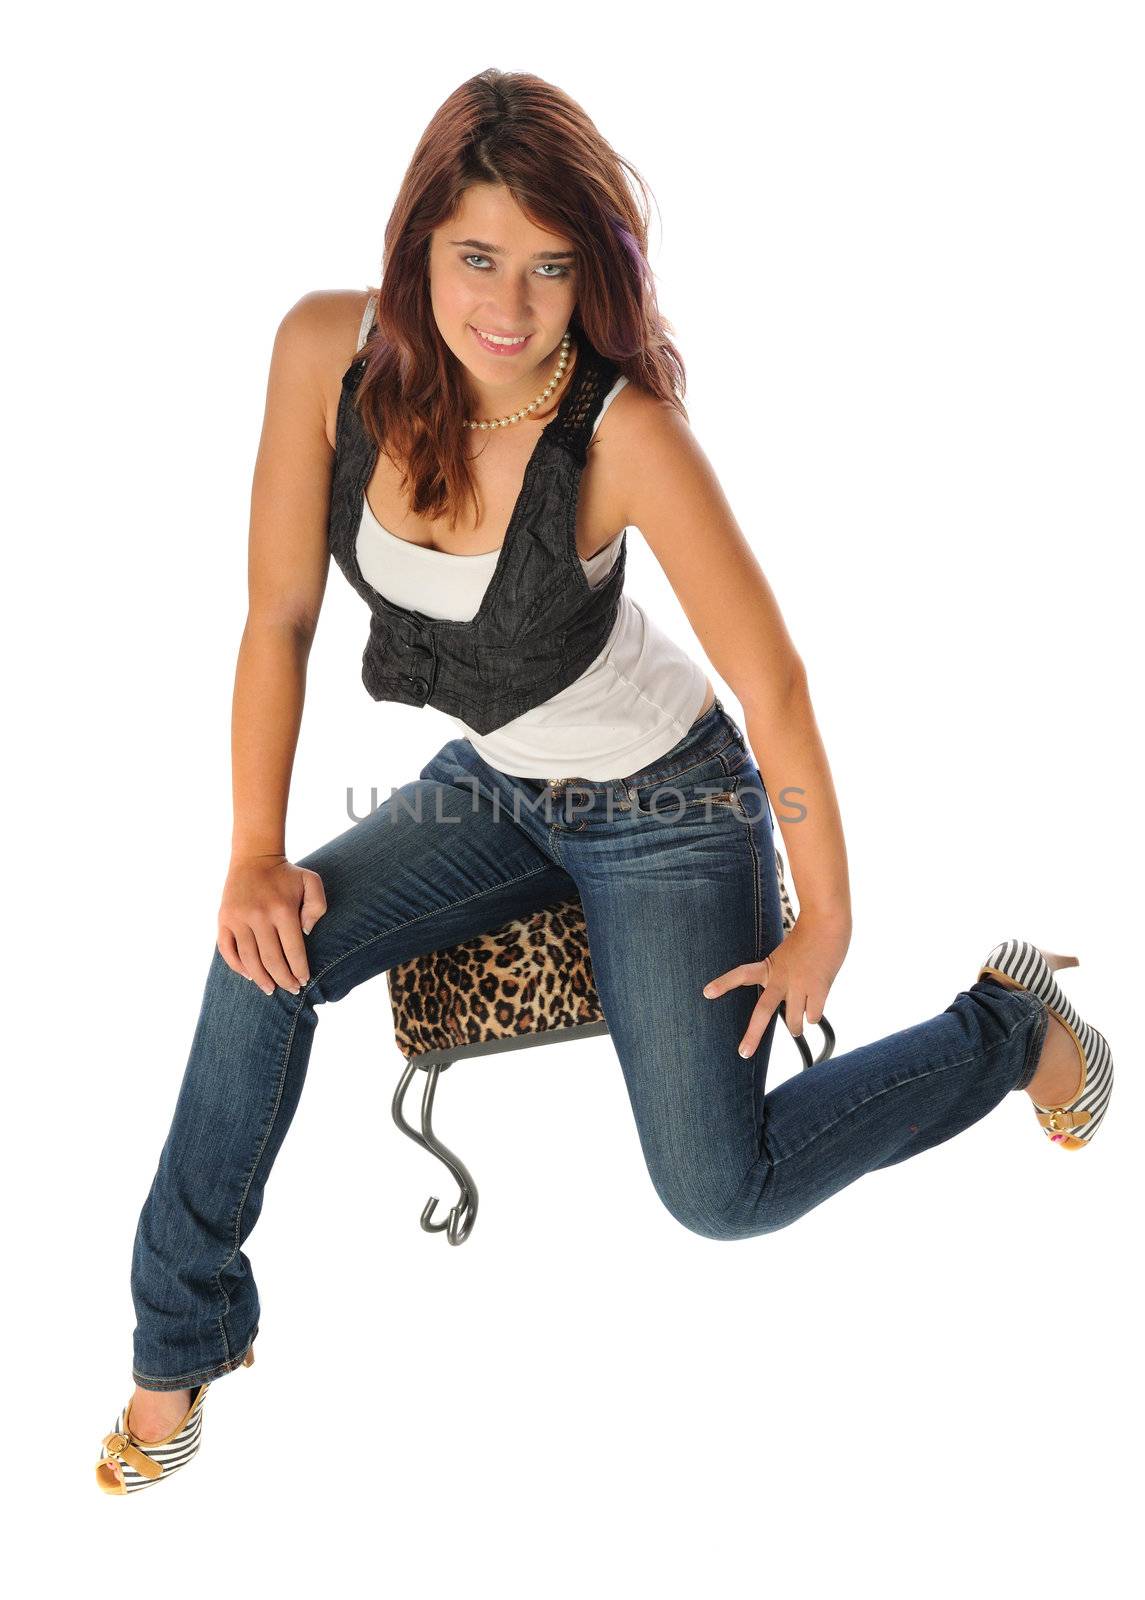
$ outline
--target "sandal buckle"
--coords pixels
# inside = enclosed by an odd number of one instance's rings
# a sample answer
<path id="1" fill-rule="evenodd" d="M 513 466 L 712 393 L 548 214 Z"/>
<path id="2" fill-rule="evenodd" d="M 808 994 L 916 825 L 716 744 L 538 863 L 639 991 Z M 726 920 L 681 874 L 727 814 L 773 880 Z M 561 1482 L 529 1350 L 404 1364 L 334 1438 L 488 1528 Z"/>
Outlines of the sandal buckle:
<path id="1" fill-rule="evenodd" d="M 1050 1132 L 1059 1132 L 1068 1131 L 1084 1125 L 1091 1120 L 1092 1113 L 1087 1110 L 1074 1110 L 1067 1107 L 1053 1108 L 1044 1119 L 1043 1126 Z"/>

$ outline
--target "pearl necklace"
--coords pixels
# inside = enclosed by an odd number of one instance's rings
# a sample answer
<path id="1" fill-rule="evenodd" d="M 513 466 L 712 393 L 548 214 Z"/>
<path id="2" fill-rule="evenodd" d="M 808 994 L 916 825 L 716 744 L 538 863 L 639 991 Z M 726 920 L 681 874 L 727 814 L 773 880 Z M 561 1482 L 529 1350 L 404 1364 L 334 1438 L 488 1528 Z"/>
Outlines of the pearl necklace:
<path id="1" fill-rule="evenodd" d="M 567 329 L 561 340 L 559 360 L 553 376 L 537 398 L 528 405 L 505 417 L 487 420 L 465 420 L 463 426 L 470 429 L 485 429 L 507 426 L 529 415 L 542 405 L 559 383 L 567 367 L 571 345 L 571 336 Z"/>

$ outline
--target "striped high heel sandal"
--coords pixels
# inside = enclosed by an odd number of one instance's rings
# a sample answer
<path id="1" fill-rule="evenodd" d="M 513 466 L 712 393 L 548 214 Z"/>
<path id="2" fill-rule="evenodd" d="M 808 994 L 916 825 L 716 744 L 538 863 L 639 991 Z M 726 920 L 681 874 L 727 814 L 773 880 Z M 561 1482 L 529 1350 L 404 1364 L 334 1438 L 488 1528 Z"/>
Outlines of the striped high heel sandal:
<path id="1" fill-rule="evenodd" d="M 1113 1086 L 1113 1063 L 1107 1039 L 1082 1020 L 1052 975 L 1063 967 L 1080 965 L 1076 956 L 1057 955 L 1024 941 L 1008 940 L 992 948 L 978 973 L 978 980 L 989 976 L 1008 987 L 1027 989 L 1044 1002 L 1050 1012 L 1071 1034 L 1080 1056 L 1082 1073 L 1079 1088 L 1071 1100 L 1059 1106 L 1045 1106 L 1033 1101 L 1037 1119 L 1049 1139 L 1063 1149 L 1079 1150 L 1088 1144 L 1105 1116 Z"/>
<path id="2" fill-rule="evenodd" d="M 186 1412 L 172 1432 L 158 1441 L 144 1441 L 134 1437 L 129 1424 L 130 1399 L 119 1415 L 115 1429 L 104 1437 L 101 1456 L 95 1468 L 98 1486 L 109 1494 L 127 1494 L 148 1486 L 175 1473 L 195 1456 L 200 1446 L 204 1402 L 210 1381 L 199 1385 Z M 241 1363 L 245 1367 L 252 1366 L 254 1359 L 253 1341 Z"/>

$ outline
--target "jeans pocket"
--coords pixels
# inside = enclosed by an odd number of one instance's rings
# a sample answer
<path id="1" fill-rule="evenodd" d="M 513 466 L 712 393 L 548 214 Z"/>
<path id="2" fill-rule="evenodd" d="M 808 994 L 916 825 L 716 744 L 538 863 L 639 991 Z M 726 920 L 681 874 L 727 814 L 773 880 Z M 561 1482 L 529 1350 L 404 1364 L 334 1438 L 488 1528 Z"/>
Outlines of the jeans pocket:
<path id="1" fill-rule="evenodd" d="M 627 796 L 636 814 L 664 822 L 676 822 L 699 815 L 708 817 L 721 812 L 725 814 L 735 809 L 736 778 L 727 772 L 721 757 L 715 756 L 698 762 L 681 773 L 628 787 Z"/>

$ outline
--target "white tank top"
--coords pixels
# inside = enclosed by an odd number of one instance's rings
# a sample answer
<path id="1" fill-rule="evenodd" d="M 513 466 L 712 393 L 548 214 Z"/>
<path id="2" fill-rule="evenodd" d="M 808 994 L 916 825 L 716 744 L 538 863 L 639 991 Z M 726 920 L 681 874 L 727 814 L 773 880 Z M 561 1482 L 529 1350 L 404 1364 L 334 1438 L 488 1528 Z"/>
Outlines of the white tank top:
<path id="1" fill-rule="evenodd" d="M 597 782 L 625 776 L 656 760 L 683 737 L 697 717 L 707 693 L 707 673 L 650 620 L 637 602 L 623 592 L 616 621 L 602 650 L 577 679 L 547 700 L 486 735 L 476 733 L 457 717 L 450 717 L 489 766 L 511 775 L 544 779 L 578 777 Z M 363 494 L 362 517 L 355 545 L 361 571 L 372 587 L 393 603 L 432 617 L 469 621 L 477 612 L 500 555 L 500 548 L 469 556 L 440 551 L 393 535 L 376 520 Z M 580 563 L 592 587 L 603 581 L 619 553 L 622 530 L 602 550 Z M 622 374 L 602 401 L 592 432 L 627 379 Z M 372 321 L 374 298 L 369 297 L 358 344 L 360 350 Z"/>

